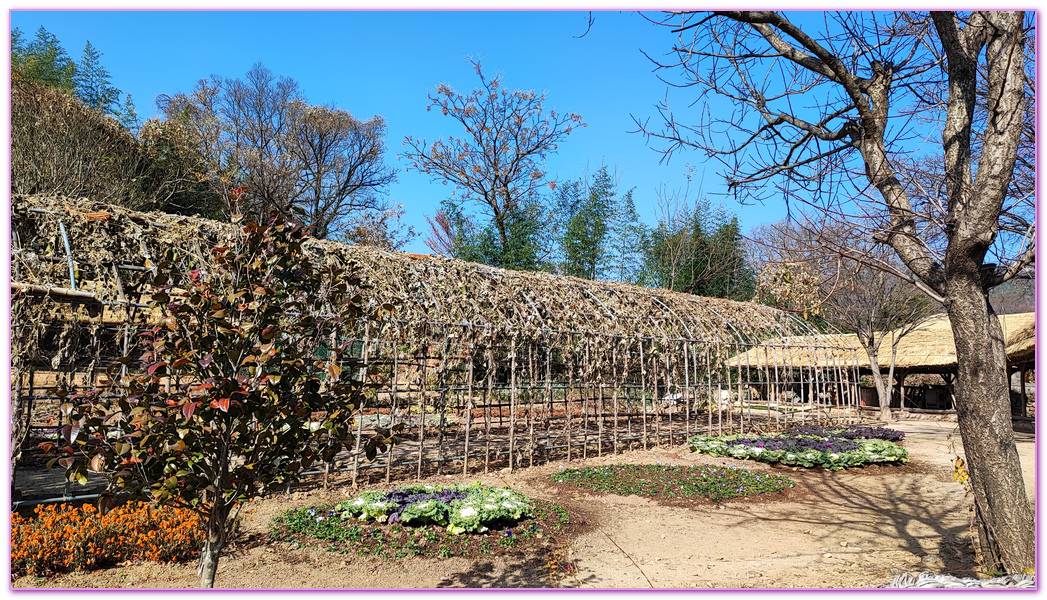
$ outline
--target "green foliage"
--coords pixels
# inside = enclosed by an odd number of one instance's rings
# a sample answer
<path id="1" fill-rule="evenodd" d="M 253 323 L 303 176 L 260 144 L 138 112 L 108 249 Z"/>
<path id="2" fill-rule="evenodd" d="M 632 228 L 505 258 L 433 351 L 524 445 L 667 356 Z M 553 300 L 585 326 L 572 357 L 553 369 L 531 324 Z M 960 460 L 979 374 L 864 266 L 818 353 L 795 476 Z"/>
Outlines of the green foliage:
<path id="1" fill-rule="evenodd" d="M 422 484 L 401 486 L 392 492 L 365 491 L 351 499 L 340 502 L 334 508 L 334 513 L 345 519 L 355 519 L 365 521 L 387 522 L 391 515 L 399 515 L 398 522 L 411 525 L 428 524 L 443 526 L 452 534 L 484 532 L 498 525 L 512 524 L 531 516 L 531 501 L 525 496 L 508 488 L 483 486 L 477 482 L 473 484 L 436 485 Z M 455 498 L 440 492 L 456 492 L 465 497 Z"/>
<path id="2" fill-rule="evenodd" d="M 607 279 L 633 284 L 642 283 L 645 250 L 649 242 L 648 227 L 640 220 L 633 198 L 633 190 L 631 189 L 617 199 L 609 226 L 609 237 L 606 256 L 607 266 L 605 273 Z"/>
<path id="3" fill-rule="evenodd" d="M 760 473 L 734 467 L 718 466 L 649 465 L 618 465 L 561 470 L 552 475 L 553 482 L 569 484 L 590 491 L 620 495 L 657 496 L 667 498 L 699 496 L 715 500 L 719 500 L 784 490 L 795 485 L 787 478 L 777 474 Z"/>
<path id="4" fill-rule="evenodd" d="M 657 227 L 650 232 L 644 269 L 645 283 L 652 286 L 698 295 L 746 301 L 752 298 L 755 291 L 755 273 L 746 260 L 745 248 L 737 217 L 728 215 L 722 208 L 715 210 L 706 202 L 698 202 L 692 207 L 685 206 L 681 212 L 661 219 Z"/>
<path id="5" fill-rule="evenodd" d="M 133 134 L 137 135 L 140 129 L 142 124 L 138 116 L 131 94 L 125 94 L 124 102 L 118 108 L 115 113 L 121 124 Z"/>
<path id="6" fill-rule="evenodd" d="M 908 462 L 908 452 L 893 442 L 877 439 L 856 440 L 860 447 L 856 450 L 842 451 L 809 449 L 800 451 L 777 450 L 743 445 L 730 445 L 725 442 L 747 437 L 739 435 L 718 437 L 702 435 L 695 435 L 688 439 L 693 451 L 714 456 L 728 456 L 738 459 L 757 460 L 763 462 L 808 467 L 821 467 L 831 470 L 835 470 L 875 463 L 883 463 Z M 804 436 L 813 439 L 818 439 L 814 436 Z"/>
<path id="7" fill-rule="evenodd" d="M 398 559 L 410 556 L 445 558 L 456 556 L 478 558 L 493 554 L 539 554 L 552 563 L 558 563 L 564 549 L 563 542 L 557 538 L 571 523 L 569 516 L 561 507 L 537 500 L 531 505 L 532 511 L 511 523 L 502 522 L 503 527 L 461 535 L 447 527 L 424 524 L 409 526 L 371 521 L 364 523 L 354 519 L 343 519 L 339 508 L 325 505 L 288 510 L 270 523 L 270 539 L 289 542 L 295 545 L 326 549 L 331 552 L 384 559 Z"/>
<path id="8" fill-rule="evenodd" d="M 119 108 L 117 103 L 121 92 L 111 85 L 109 72 L 100 62 L 101 54 L 88 41 L 84 49 L 81 60 L 77 65 L 73 79 L 75 87 L 75 94 L 85 105 L 104 114 L 116 114 Z"/>
<path id="9" fill-rule="evenodd" d="M 110 74 L 101 62 L 102 54 L 88 40 L 79 62 L 74 62 L 56 37 L 41 26 L 32 41 L 26 42 L 23 32 L 16 28 L 12 31 L 12 51 L 11 58 L 12 80 L 31 82 L 71 94 L 86 106 L 103 114 L 117 117 L 125 121 L 127 106 L 131 99 L 128 95 L 124 106 L 119 105 L 120 90 L 111 85 Z"/>
<path id="10" fill-rule="evenodd" d="M 56 88 L 68 93 L 73 93 L 76 88 L 75 78 L 77 66 L 66 52 L 56 37 L 41 26 L 37 31 L 34 39 L 28 43 L 24 41 L 22 32 L 16 28 L 12 33 L 12 78 L 34 81 L 46 86 Z"/>
<path id="11" fill-rule="evenodd" d="M 547 253 L 542 245 L 548 236 L 548 229 L 541 219 L 545 211 L 540 199 L 525 199 L 504 217 L 503 225 L 505 243 L 493 222 L 482 223 L 474 216 L 465 212 L 465 207 L 451 200 L 443 200 L 432 228 L 440 228 L 440 235 L 444 243 L 437 251 L 462 260 L 509 269 L 527 271 L 543 270 L 546 266 L 544 257 Z"/>
<path id="12" fill-rule="evenodd" d="M 217 553 L 234 521 L 230 516 L 236 505 L 292 481 L 317 461 L 331 461 L 338 451 L 353 446 L 352 420 L 363 396 L 363 383 L 354 376 L 362 362 L 348 350 L 358 322 L 366 319 L 357 292 L 359 278 L 343 266 L 317 264 L 306 250 L 304 229 L 275 217 L 263 225 L 248 219 L 226 245 L 211 249 L 216 268 L 207 274 L 184 263 L 172 252 L 157 264 L 150 305 L 162 313 L 161 322 L 144 335 L 148 348 L 141 357 L 141 371 L 122 378 L 120 397 L 113 402 L 95 393 L 73 397 L 62 406 L 69 423 L 61 430 L 61 460 L 70 480 L 85 481 L 88 470 L 104 473 L 110 480 L 108 496 L 117 491 L 163 503 L 192 507 L 208 518 L 208 546 Z M 369 458 L 396 441 L 393 432 L 383 430 L 362 442 Z M 316 348 L 332 339 L 345 340 L 328 347 L 327 359 L 316 359 Z M 119 362 L 131 366 L 130 356 Z"/>
<path id="13" fill-rule="evenodd" d="M 559 269 L 564 274 L 587 279 L 631 281 L 636 267 L 636 258 L 642 238 L 643 226 L 636 213 L 631 190 L 620 196 L 616 185 L 606 166 L 601 168 L 587 181 L 581 179 L 567 182 L 558 187 L 555 203 L 555 215 L 560 234 L 562 253 Z"/>

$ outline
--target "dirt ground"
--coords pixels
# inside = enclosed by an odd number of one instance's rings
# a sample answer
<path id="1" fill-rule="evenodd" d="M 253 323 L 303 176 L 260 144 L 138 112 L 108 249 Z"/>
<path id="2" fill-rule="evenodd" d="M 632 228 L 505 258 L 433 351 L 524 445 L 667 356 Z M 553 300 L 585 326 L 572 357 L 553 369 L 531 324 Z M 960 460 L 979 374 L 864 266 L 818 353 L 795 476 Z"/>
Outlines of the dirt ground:
<path id="1" fill-rule="evenodd" d="M 349 486 L 281 495 L 256 503 L 244 522 L 245 541 L 221 560 L 215 584 L 229 588 L 419 588 L 452 587 L 711 588 L 865 588 L 886 585 L 897 573 L 929 571 L 966 577 L 976 575 L 969 534 L 971 513 L 963 488 L 952 479 L 953 461 L 960 449 L 959 435 L 954 422 L 902 421 L 890 425 L 905 432 L 911 462 L 905 466 L 873 467 L 837 472 L 786 468 L 693 454 L 685 447 L 662 448 L 480 476 L 485 483 L 510 486 L 528 495 L 557 502 L 588 523 L 587 531 L 571 539 L 568 556 L 577 570 L 563 579 L 549 577 L 542 558 L 481 560 L 408 558 L 383 562 L 265 541 L 270 519 L 289 508 L 352 496 Z M 727 463 L 765 471 L 782 471 L 798 486 L 774 501 L 664 506 L 636 496 L 589 495 L 552 482 L 549 476 L 562 466 L 657 462 L 679 464 Z M 161 565 L 142 563 L 87 573 L 75 573 L 47 579 L 23 577 L 12 582 L 13 587 L 76 587 L 190 588 L 199 585 L 194 564 Z M 1016 433 L 1028 492 L 1034 493 L 1034 440 L 1031 434 Z"/>

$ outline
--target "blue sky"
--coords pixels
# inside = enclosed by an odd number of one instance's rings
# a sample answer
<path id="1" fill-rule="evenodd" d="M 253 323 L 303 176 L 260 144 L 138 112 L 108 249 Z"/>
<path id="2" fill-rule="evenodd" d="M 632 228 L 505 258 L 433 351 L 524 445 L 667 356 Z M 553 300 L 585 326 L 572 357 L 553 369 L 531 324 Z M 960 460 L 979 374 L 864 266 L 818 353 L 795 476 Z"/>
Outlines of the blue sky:
<path id="1" fill-rule="evenodd" d="M 442 82 L 466 92 L 479 83 L 466 57 L 482 57 L 485 73 L 503 72 L 505 87 L 547 91 L 547 107 L 581 114 L 589 127 L 572 132 L 546 164 L 551 175 L 560 180 L 575 179 L 604 165 L 618 171 L 621 189 L 635 188 L 634 197 L 643 220 L 654 223 L 657 189 L 683 190 L 692 171 L 691 196 L 699 189 L 738 215 L 744 230 L 785 217 L 784 203 L 740 207 L 733 199 L 714 196 L 724 189 L 713 165 L 697 152 L 680 152 L 667 164 L 658 164 L 661 157 L 635 130 L 632 117 L 658 119 L 654 106 L 668 94 L 642 50 L 655 57 L 668 51 L 675 37 L 665 28 L 653 26 L 636 13 L 594 12 L 595 22 L 587 34 L 587 12 L 528 11 L 524 12 L 317 11 L 309 12 L 11 11 L 11 24 L 31 38 L 40 25 L 55 35 L 77 61 L 88 39 L 101 53 L 114 85 L 133 96 L 141 118 L 155 116 L 154 98 L 161 93 L 189 92 L 197 80 L 213 74 L 241 78 L 254 63 L 262 62 L 276 74 L 295 78 L 311 103 L 334 104 L 363 119 L 379 114 L 387 121 L 387 163 L 398 169 L 398 181 L 388 189 L 390 198 L 405 207 L 407 220 L 421 235 L 406 250 L 427 253 L 422 240 L 427 230 L 425 215 L 431 215 L 451 190 L 406 167 L 396 156 L 406 135 L 430 140 L 462 133 L 451 119 L 427 110 L 426 92 Z M 671 90 L 670 98 L 680 110 L 695 97 L 695 90 Z"/>

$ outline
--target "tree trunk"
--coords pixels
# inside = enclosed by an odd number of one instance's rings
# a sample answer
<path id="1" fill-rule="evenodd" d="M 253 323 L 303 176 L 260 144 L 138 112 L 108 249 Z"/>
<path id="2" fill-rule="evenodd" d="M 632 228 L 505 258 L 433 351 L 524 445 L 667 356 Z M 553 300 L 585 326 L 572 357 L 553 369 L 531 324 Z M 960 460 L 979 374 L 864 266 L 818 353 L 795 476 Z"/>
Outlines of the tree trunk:
<path id="1" fill-rule="evenodd" d="M 1002 327 L 988 303 L 988 298 L 975 272 L 974 276 L 949 278 L 946 306 L 955 340 L 957 363 L 955 398 L 958 421 L 976 506 L 979 541 L 985 568 L 991 571 L 1018 573 L 1034 567 L 1035 551 L 1034 516 L 1025 488 L 1013 434 Z"/>
<path id="2" fill-rule="evenodd" d="M 878 350 L 866 346 L 865 348 L 870 364 L 872 376 L 877 392 L 880 408 L 880 419 L 887 422 L 892 422 L 892 416 L 890 408 L 891 395 L 891 391 L 886 385 L 882 374 L 879 369 L 878 362 Z"/>
<path id="3" fill-rule="evenodd" d="M 226 536 L 226 523 L 228 519 L 229 507 L 217 501 L 212 509 L 207 528 L 207 538 L 202 549 L 198 573 L 201 578 L 201 588 L 213 588 L 220 555 Z"/>

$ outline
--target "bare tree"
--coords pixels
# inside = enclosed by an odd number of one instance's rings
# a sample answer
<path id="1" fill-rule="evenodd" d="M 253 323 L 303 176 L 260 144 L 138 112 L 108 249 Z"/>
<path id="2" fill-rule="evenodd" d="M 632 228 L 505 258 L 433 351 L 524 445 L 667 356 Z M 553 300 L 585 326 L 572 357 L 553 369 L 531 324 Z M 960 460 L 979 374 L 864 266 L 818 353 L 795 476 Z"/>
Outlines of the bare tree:
<path id="1" fill-rule="evenodd" d="M 472 60 L 473 65 L 482 85 L 468 93 L 461 93 L 442 83 L 428 96 L 430 104 L 427 110 L 435 109 L 459 122 L 465 128 L 466 136 L 462 138 L 450 137 L 431 143 L 410 136 L 403 140 L 408 149 L 404 154 L 417 170 L 445 183 L 454 184 L 464 195 L 463 200 L 477 202 L 492 219 L 502 252 L 511 246 L 511 222 L 525 200 L 534 196 L 542 186 L 547 185 L 544 163 L 548 154 L 555 151 L 559 143 L 578 126 L 585 126 L 580 115 L 544 111 L 545 94 L 526 90 L 505 90 L 501 84 L 501 74 L 489 80 L 483 73 L 479 60 Z"/>
<path id="2" fill-rule="evenodd" d="M 192 92 L 160 97 L 157 102 L 167 122 L 180 125 L 192 134 L 204 162 L 201 176 L 226 202 L 229 215 L 251 209 L 263 215 L 274 209 L 288 215 L 296 212 L 296 218 L 313 227 L 313 234 L 322 238 L 356 227 L 365 214 L 382 213 L 389 208 L 383 197 L 384 188 L 395 180 L 395 171 L 383 163 L 385 123 L 379 115 L 364 122 L 333 106 L 309 106 L 295 80 L 277 76 L 258 63 L 242 79 L 227 79 L 215 76 L 198 82 Z"/>
<path id="3" fill-rule="evenodd" d="M 313 224 L 315 236 L 325 237 L 352 215 L 388 222 L 390 208 L 384 204 L 380 191 L 395 180 L 395 172 L 384 165 L 383 158 L 386 127 L 380 115 L 362 123 L 346 111 L 331 107 L 314 107 L 297 101 L 292 106 L 290 153 L 296 163 L 298 182 L 295 204 L 303 209 L 308 223 Z"/>
<path id="4" fill-rule="evenodd" d="M 870 264 L 893 263 L 898 270 L 906 270 L 890 253 L 890 249 L 866 240 L 851 228 L 838 224 L 834 226 L 799 215 L 793 219 L 759 227 L 753 234 L 752 246 L 763 262 L 763 290 L 775 305 L 780 295 L 788 310 L 803 310 L 805 315 L 813 313 L 844 332 L 855 334 L 868 359 L 880 406 L 880 418 L 888 422 L 893 419 L 890 408 L 898 346 L 903 338 L 919 328 L 928 316 L 940 311 L 941 307 L 909 282 Z M 885 340 L 890 351 L 887 376 L 881 372 L 880 358 Z M 787 273 L 791 279 L 785 281 L 772 275 Z M 798 306 L 787 305 L 796 298 L 802 298 Z M 808 284 L 805 296 L 803 281 Z"/>
<path id="5" fill-rule="evenodd" d="M 683 84 L 697 86 L 703 98 L 729 101 L 733 109 L 707 109 L 695 124 L 688 125 L 665 103 L 661 107 L 666 126 L 656 129 L 640 121 L 641 131 L 668 142 L 667 153 L 683 147 L 697 148 L 722 162 L 729 187 L 741 198 L 784 197 L 793 202 L 808 202 L 827 215 L 860 226 L 867 238 L 890 246 L 907 269 L 906 273 L 882 262 L 878 266 L 908 279 L 947 310 L 956 343 L 958 370 L 955 389 L 958 419 L 973 488 L 981 549 L 990 569 L 1019 572 L 1034 566 L 1034 519 L 1024 486 L 1011 426 L 1003 332 L 988 299 L 988 290 L 1013 277 L 1034 260 L 1034 217 L 1025 172 L 1032 161 L 1018 159 L 1032 144 L 1030 123 L 1033 107 L 1032 14 L 1017 12 L 860 13 L 804 14 L 802 24 L 778 12 L 669 13 L 658 20 L 678 35 L 672 52 L 658 66 L 683 75 Z M 928 159 L 942 164 L 940 185 L 930 186 L 920 176 Z"/>
<path id="6" fill-rule="evenodd" d="M 362 213 L 356 218 L 350 222 L 342 237 L 343 242 L 372 246 L 388 250 L 400 250 L 417 235 L 412 226 L 403 223 L 404 210 L 402 205 L 387 205 L 384 209 L 377 211 L 369 211 Z"/>

